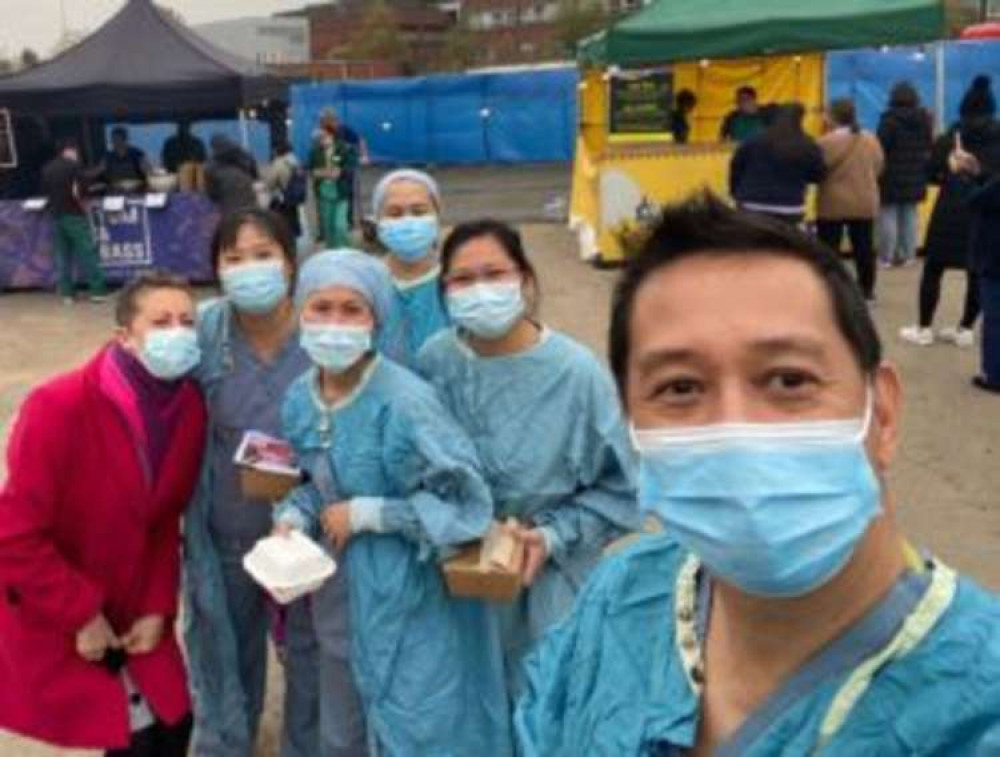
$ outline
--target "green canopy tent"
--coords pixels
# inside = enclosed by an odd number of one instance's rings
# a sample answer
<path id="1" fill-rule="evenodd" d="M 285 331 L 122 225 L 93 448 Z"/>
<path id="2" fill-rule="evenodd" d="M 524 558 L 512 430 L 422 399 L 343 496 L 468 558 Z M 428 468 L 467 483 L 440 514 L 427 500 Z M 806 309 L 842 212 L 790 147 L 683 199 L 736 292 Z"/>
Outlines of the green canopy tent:
<path id="1" fill-rule="evenodd" d="M 653 4 L 580 43 L 577 57 L 586 65 L 638 65 L 710 58 L 729 58 L 886 45 L 916 44 L 943 38 L 947 32 L 944 0 L 753 0 L 656 0 Z"/>

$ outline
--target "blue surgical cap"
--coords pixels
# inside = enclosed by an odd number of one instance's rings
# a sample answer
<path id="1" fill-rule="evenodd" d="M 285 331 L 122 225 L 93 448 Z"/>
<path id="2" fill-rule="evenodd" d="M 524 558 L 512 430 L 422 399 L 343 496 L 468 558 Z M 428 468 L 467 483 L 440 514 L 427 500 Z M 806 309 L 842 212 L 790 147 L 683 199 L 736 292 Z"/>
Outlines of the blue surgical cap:
<path id="1" fill-rule="evenodd" d="M 375 217 L 379 216 L 390 185 L 398 181 L 410 181 L 423 185 L 428 191 L 437 206 L 440 207 L 441 202 L 439 186 L 435 180 L 425 172 L 414 169 L 400 169 L 389 173 L 382 177 L 375 187 L 372 197 L 372 207 Z"/>
<path id="2" fill-rule="evenodd" d="M 372 256 L 354 249 L 342 248 L 319 252 L 307 259 L 298 274 L 295 298 L 297 307 L 301 308 L 313 293 L 330 287 L 339 286 L 347 287 L 360 293 L 372 307 L 377 326 L 382 326 L 388 321 L 393 305 L 393 287 L 391 277 L 385 265 Z"/>

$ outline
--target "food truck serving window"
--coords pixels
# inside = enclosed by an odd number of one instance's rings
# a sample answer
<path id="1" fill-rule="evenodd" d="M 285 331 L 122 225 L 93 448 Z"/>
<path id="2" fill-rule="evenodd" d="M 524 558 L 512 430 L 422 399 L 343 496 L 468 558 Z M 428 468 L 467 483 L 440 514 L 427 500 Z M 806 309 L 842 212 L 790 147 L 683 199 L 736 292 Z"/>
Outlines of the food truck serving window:
<path id="1" fill-rule="evenodd" d="M 671 130 L 671 112 L 673 104 L 673 73 L 668 71 L 623 72 L 614 74 L 610 77 L 610 93 L 609 102 L 610 110 L 609 123 L 611 135 L 637 137 L 669 138 Z"/>
<path id="2" fill-rule="evenodd" d="M 17 156 L 15 146 L 13 129 L 9 111 L 4 109 L 0 109 L 0 168 L 15 168 L 17 165 Z"/>

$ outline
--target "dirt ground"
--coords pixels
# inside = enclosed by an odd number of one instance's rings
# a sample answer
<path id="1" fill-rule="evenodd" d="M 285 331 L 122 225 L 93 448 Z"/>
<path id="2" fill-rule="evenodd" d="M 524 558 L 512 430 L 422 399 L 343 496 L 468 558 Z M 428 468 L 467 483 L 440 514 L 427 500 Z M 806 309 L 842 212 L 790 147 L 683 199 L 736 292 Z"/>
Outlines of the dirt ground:
<path id="1" fill-rule="evenodd" d="M 968 383 L 977 367 L 977 352 L 940 344 L 926 349 L 900 344 L 897 330 L 913 319 L 919 270 L 915 268 L 880 272 L 879 299 L 876 315 L 890 358 L 900 366 L 908 393 L 902 453 L 890 481 L 898 496 L 902 520 L 911 538 L 994 590 L 1000 588 L 1000 399 L 974 391 Z M 7 427 L 23 396 L 37 381 L 78 364 L 106 339 L 111 327 L 111 306 L 82 304 L 66 308 L 50 295 L 38 294 L 0 294 L 0 433 L 5 441 Z M 552 225 L 525 226 L 525 238 L 542 277 L 544 321 L 575 336 L 603 355 L 610 294 L 616 273 L 597 271 L 577 259 L 572 237 L 560 227 Z M 261 757 L 274 755 L 280 716 L 280 671 L 273 665 L 273 684 L 258 751 Z M 60 753 L 0 733 L 0 757 L 41 757 Z M 948 277 L 939 315 L 939 325 L 952 324 L 958 317 L 963 281 Z"/>

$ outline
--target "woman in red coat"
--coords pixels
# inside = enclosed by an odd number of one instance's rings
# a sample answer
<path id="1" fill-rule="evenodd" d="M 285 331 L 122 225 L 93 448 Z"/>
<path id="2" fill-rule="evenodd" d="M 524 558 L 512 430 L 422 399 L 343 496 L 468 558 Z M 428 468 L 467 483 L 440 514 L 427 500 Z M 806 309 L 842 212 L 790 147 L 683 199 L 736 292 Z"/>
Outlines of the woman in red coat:
<path id="1" fill-rule="evenodd" d="M 83 367 L 36 388 L 24 402 L 8 443 L 8 479 L 0 494 L 0 727 L 60 746 L 105 749 L 109 755 L 184 756 L 192 729 L 184 662 L 173 631 L 179 593 L 179 518 L 193 491 L 203 447 L 205 408 L 196 385 L 183 376 L 200 360 L 194 329 L 195 303 L 185 282 L 153 273 L 136 279 L 122 291 L 117 305 L 117 338 Z"/>

